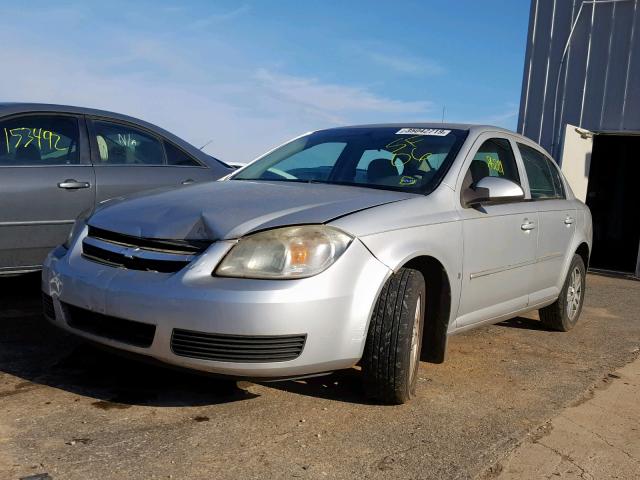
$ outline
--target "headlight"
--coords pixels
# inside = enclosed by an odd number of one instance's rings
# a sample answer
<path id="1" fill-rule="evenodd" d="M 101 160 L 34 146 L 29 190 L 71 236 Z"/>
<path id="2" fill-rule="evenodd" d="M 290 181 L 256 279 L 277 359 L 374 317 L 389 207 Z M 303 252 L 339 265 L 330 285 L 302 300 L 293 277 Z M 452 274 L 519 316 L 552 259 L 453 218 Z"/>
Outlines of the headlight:
<path id="1" fill-rule="evenodd" d="M 77 237 L 82 231 L 86 224 L 87 219 L 91 216 L 93 209 L 87 209 L 79 214 L 63 245 L 68 251 Z"/>
<path id="2" fill-rule="evenodd" d="M 324 271 L 342 255 L 352 241 L 352 237 L 337 229 L 321 225 L 309 225 L 280 228 L 254 234 L 240 239 L 222 261 L 214 273 L 218 276 L 269 279 L 288 279 L 309 277 Z"/>

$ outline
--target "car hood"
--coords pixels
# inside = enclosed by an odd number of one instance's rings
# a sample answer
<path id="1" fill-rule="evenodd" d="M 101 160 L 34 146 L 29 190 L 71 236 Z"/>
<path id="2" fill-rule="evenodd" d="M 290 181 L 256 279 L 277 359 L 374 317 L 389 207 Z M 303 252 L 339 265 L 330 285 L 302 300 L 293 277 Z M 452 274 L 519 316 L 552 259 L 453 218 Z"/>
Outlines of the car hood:
<path id="1" fill-rule="evenodd" d="M 288 225 L 325 223 L 339 217 L 380 205 L 415 197 L 415 194 L 350 186 L 285 182 L 249 181 L 231 180 L 219 182 L 212 182 L 165 191 L 134 196 L 122 201 L 108 202 L 105 207 L 96 211 L 88 222 L 91 226 L 130 235 L 147 238 L 168 239 L 210 240 L 233 239 L 254 231 Z"/>

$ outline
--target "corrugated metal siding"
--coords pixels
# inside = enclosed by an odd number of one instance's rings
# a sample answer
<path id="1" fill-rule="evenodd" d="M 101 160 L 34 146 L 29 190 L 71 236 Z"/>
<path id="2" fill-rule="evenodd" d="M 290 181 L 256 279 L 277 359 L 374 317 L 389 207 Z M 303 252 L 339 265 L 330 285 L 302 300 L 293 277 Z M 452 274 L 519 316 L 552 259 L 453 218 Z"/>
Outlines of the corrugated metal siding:
<path id="1" fill-rule="evenodd" d="M 640 131 L 640 0 L 607 1 L 595 4 L 585 0 L 580 11 L 583 0 L 532 0 L 518 131 L 539 142 L 558 159 L 564 126 L 569 123 L 591 130 L 602 131 Z M 562 57 L 573 24 L 578 19 L 563 62 Z"/>

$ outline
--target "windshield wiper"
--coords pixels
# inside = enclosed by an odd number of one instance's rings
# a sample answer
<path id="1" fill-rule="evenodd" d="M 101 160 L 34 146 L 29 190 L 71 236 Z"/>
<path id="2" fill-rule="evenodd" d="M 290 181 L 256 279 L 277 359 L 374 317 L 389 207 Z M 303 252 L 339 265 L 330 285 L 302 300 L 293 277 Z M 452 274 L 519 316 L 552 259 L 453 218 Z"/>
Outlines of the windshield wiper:
<path id="1" fill-rule="evenodd" d="M 334 181 L 311 179 L 303 180 L 305 179 L 267 179 L 255 178 L 251 179 L 245 178 L 233 178 L 230 180 L 260 181 L 271 182 L 284 182 L 295 183 L 318 184 L 345 186 L 349 186 L 373 189 L 415 194 L 423 194 L 431 192 L 418 191 L 404 187 L 399 187 L 388 185 L 341 181 Z"/>
<path id="2" fill-rule="evenodd" d="M 324 181 L 320 180 L 312 179 L 292 179 L 280 178 L 276 179 L 256 178 L 231 178 L 231 180 L 259 181 L 276 182 L 287 182 L 298 183 L 321 184 L 328 184 L 333 182 Z"/>

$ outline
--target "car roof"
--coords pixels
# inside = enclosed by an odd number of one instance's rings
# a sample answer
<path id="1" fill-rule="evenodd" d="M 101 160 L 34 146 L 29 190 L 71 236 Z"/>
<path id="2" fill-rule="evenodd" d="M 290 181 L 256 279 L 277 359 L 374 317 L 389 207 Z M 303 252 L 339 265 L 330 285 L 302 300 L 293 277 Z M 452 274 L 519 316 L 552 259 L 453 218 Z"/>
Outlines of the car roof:
<path id="1" fill-rule="evenodd" d="M 137 118 L 115 112 L 84 107 L 65 105 L 39 103 L 17 102 L 0 102 L 0 117 L 17 114 L 28 113 L 61 113 L 101 117 L 136 124 L 161 136 L 169 140 L 177 145 L 199 160 L 209 165 L 214 161 L 217 166 L 230 167 L 220 160 L 204 152 L 181 138 L 158 126 Z"/>

